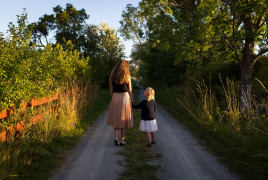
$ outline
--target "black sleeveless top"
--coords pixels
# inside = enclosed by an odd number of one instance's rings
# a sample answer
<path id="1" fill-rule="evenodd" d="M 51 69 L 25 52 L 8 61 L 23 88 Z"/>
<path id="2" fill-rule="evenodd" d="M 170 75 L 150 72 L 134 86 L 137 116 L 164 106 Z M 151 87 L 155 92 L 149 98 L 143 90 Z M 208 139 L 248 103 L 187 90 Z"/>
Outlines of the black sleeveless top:
<path id="1" fill-rule="evenodd" d="M 129 90 L 128 82 L 127 84 L 126 82 L 122 84 L 118 84 L 114 82 L 112 82 L 113 87 L 113 91 L 116 92 L 128 92 Z"/>

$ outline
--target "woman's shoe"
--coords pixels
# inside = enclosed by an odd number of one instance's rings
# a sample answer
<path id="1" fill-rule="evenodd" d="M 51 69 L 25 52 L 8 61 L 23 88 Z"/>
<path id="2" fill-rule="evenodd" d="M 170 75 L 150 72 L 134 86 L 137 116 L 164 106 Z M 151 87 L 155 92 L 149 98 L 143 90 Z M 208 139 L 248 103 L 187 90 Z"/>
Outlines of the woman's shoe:
<path id="1" fill-rule="evenodd" d="M 151 143 L 149 143 L 148 142 L 147 147 L 151 148 Z"/>
<path id="2" fill-rule="evenodd" d="M 115 146 L 119 146 L 119 141 L 117 140 L 113 141 L 115 142 Z"/>
<path id="3" fill-rule="evenodd" d="M 155 141 L 151 141 L 151 144 L 155 144 Z"/>
<path id="4" fill-rule="evenodd" d="M 121 141 L 120 144 L 120 146 L 123 146 L 127 143 L 125 141 Z"/>

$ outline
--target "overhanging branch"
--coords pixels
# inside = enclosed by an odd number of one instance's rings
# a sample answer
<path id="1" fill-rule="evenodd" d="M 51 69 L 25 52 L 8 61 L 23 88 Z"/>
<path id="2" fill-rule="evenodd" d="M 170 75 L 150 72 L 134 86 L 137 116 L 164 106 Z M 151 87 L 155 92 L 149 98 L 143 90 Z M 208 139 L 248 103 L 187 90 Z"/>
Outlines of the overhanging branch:
<path id="1" fill-rule="evenodd" d="M 181 8 L 185 8 L 180 4 L 179 4 L 174 0 L 170 0 L 173 2 L 171 3 L 166 2 L 165 4 L 169 6 L 176 6 Z"/>
<path id="2" fill-rule="evenodd" d="M 255 64 L 255 63 L 259 58 L 260 57 L 267 52 L 268 52 L 268 48 L 261 50 L 255 57 L 253 61 L 253 64 Z"/>

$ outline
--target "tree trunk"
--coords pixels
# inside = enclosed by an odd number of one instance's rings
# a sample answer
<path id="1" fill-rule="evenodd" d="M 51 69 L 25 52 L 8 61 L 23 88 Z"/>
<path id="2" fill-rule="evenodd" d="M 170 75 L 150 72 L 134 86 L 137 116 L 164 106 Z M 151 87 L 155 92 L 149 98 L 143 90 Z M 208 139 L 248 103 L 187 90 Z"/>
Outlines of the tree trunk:
<path id="1" fill-rule="evenodd" d="M 253 66 L 249 60 L 251 58 L 247 57 L 244 57 L 244 55 L 243 55 L 243 59 L 240 64 L 241 72 L 241 92 L 240 107 L 240 111 L 243 112 L 250 112 L 251 110 L 251 86 L 252 76 Z"/>
<path id="2" fill-rule="evenodd" d="M 242 52 L 242 60 L 240 61 L 241 75 L 241 92 L 240 107 L 240 111 L 243 112 L 250 112 L 251 110 L 251 89 L 252 85 L 251 85 L 253 69 L 254 63 L 253 65 L 254 59 L 254 40 L 251 38 L 247 38 L 249 39 L 246 39 L 244 48 Z"/>
<path id="3" fill-rule="evenodd" d="M 244 47 L 242 51 L 242 60 L 240 61 L 241 75 L 241 92 L 240 107 L 240 111 L 246 113 L 251 111 L 251 90 L 252 84 L 251 86 L 253 68 L 254 64 L 255 57 L 254 52 L 254 39 L 252 27 L 252 21 L 253 13 L 251 13 L 250 16 L 242 15 L 242 17 L 245 29 L 245 43 Z"/>

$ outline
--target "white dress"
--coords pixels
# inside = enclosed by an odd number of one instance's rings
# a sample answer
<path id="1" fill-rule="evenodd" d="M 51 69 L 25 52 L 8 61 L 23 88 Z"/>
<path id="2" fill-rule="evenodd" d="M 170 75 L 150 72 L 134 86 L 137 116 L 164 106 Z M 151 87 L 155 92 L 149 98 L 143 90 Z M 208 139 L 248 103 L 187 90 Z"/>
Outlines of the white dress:
<path id="1" fill-rule="evenodd" d="M 157 124 L 156 119 L 152 119 L 154 120 L 141 120 L 139 130 L 141 131 L 150 132 L 154 132 L 158 130 L 158 128 Z"/>

